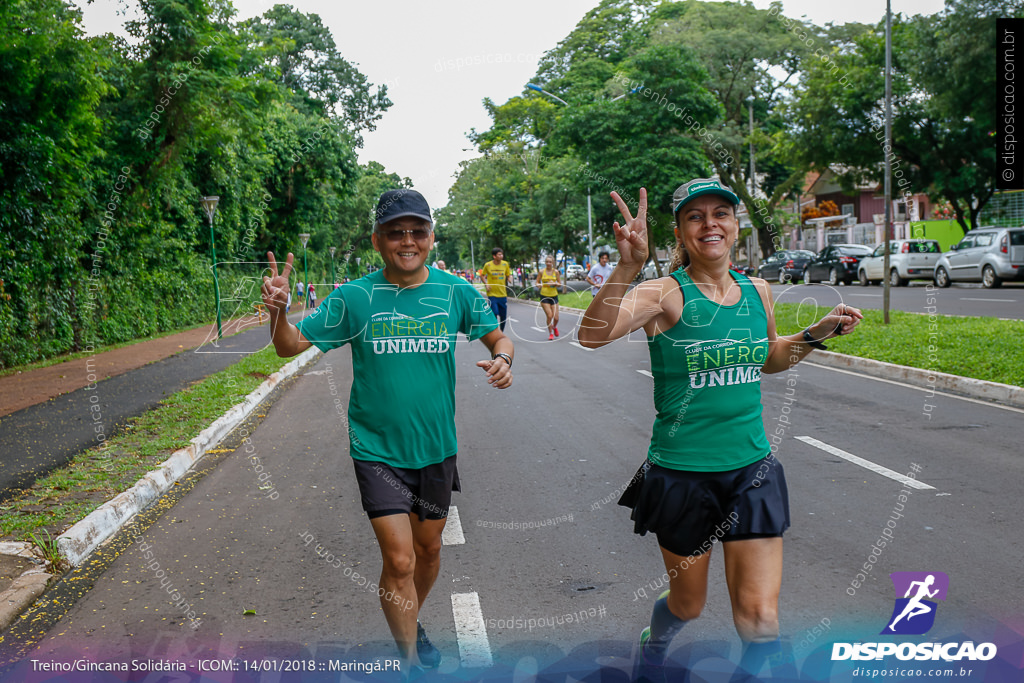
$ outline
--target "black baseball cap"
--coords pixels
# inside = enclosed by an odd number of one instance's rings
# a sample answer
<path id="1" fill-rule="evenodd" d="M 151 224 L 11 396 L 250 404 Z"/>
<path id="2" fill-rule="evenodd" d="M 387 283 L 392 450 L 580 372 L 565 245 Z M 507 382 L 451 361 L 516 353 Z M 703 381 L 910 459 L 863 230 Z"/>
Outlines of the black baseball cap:
<path id="1" fill-rule="evenodd" d="M 376 223 L 382 224 L 400 217 L 411 216 L 417 217 L 427 221 L 433 225 L 430 209 L 427 202 L 421 193 L 412 189 L 398 189 L 384 192 L 379 199 L 375 213 Z"/>
<path id="2" fill-rule="evenodd" d="M 734 206 L 740 204 L 739 199 L 730 187 L 723 184 L 718 179 L 698 178 L 686 183 L 677 188 L 673 194 L 674 213 L 678 212 L 682 206 L 691 200 L 706 194 L 715 194 L 725 197 Z"/>

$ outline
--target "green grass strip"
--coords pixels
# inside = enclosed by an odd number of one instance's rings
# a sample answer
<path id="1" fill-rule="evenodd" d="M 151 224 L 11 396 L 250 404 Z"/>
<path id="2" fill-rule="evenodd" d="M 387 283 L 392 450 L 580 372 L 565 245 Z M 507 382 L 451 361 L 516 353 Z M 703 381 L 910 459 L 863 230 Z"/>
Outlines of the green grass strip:
<path id="1" fill-rule="evenodd" d="M 116 495 L 128 489 L 177 450 L 184 447 L 211 423 L 241 401 L 287 361 L 278 357 L 271 346 L 168 397 L 157 407 L 130 421 L 123 432 L 107 440 L 101 445 L 78 454 L 71 462 L 40 479 L 16 497 L 0 505 L 0 535 L 5 540 L 30 540 L 30 534 L 42 529 L 56 536 Z"/>
<path id="2" fill-rule="evenodd" d="M 934 316 L 897 311 L 890 311 L 890 324 L 885 326 L 881 310 L 861 309 L 865 317 L 853 335 L 827 341 L 830 351 L 912 367 L 1017 386 L 1024 386 L 1024 322 L 986 317 Z M 775 311 L 777 330 L 780 335 L 794 334 L 819 320 L 833 308 L 814 304 L 781 303 L 776 305 Z M 588 290 L 559 295 L 559 303 L 566 307 L 586 309 L 592 299 Z"/>
<path id="3" fill-rule="evenodd" d="M 958 317 L 932 316 L 890 310 L 890 325 L 884 325 L 882 311 L 862 308 L 864 319 L 852 335 L 826 341 L 830 351 L 907 366 L 1024 387 L 1024 321 L 1013 321 L 982 317 Z M 787 303 L 776 305 L 775 314 L 778 334 L 786 335 L 798 332 L 827 314 L 831 307 Z"/>

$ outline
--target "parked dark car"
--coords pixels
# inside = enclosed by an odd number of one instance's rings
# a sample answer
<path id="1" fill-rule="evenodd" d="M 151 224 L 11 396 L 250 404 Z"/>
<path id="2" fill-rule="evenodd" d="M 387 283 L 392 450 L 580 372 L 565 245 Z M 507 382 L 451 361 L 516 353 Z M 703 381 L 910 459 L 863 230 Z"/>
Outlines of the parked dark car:
<path id="1" fill-rule="evenodd" d="M 781 284 L 795 281 L 801 277 L 806 266 L 815 255 L 812 251 L 802 250 L 780 250 L 768 257 L 758 268 L 758 276 L 767 280 L 776 280 Z"/>
<path id="2" fill-rule="evenodd" d="M 864 245 L 846 244 L 834 244 L 824 248 L 808 263 L 803 272 L 803 279 L 806 284 L 810 284 L 815 281 L 825 281 L 834 286 L 841 282 L 847 285 L 851 284 L 857 277 L 857 269 L 859 261 L 872 253 L 872 249 Z"/>

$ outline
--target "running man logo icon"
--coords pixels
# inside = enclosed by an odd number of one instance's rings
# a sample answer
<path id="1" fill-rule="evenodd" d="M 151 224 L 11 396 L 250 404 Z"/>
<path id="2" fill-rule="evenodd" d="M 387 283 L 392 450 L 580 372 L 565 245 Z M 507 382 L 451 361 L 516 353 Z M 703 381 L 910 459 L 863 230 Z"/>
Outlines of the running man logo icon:
<path id="1" fill-rule="evenodd" d="M 897 597 L 892 614 L 886 627 L 880 634 L 922 635 L 932 628 L 936 613 L 937 603 L 932 600 L 945 600 L 948 590 L 949 578 L 944 572 L 895 572 L 890 574 Z"/>

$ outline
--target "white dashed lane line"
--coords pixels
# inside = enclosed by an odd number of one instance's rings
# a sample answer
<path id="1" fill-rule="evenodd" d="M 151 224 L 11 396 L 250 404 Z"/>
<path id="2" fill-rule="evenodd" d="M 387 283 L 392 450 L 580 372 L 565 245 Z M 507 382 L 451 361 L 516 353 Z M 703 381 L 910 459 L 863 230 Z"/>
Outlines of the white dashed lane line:
<path id="1" fill-rule="evenodd" d="M 653 375 L 650 371 L 638 369 L 637 372 L 648 377 L 653 378 Z"/>
<path id="2" fill-rule="evenodd" d="M 796 439 L 831 454 L 901 483 L 909 487 L 917 489 L 935 489 L 933 487 L 860 457 L 808 436 L 795 436 Z"/>
<path id="3" fill-rule="evenodd" d="M 450 505 L 446 524 L 442 531 L 442 545 L 461 545 L 466 543 L 457 507 L 453 505 Z"/>
<path id="4" fill-rule="evenodd" d="M 594 349 L 587 348 L 582 346 L 578 342 L 572 341 L 570 344 L 585 351 L 593 351 Z"/>
<path id="5" fill-rule="evenodd" d="M 480 604 L 477 592 L 451 594 L 452 604 L 461 663 L 463 667 L 469 668 L 478 667 L 489 667 L 493 665 L 493 659 Z"/>

